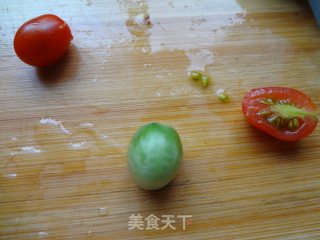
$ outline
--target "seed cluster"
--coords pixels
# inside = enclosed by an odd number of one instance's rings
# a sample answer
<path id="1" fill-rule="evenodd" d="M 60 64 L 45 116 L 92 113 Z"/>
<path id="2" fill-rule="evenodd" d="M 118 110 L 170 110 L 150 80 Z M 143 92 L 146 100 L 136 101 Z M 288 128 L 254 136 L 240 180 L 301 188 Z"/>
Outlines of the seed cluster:
<path id="1" fill-rule="evenodd" d="M 300 127 L 300 122 L 298 118 L 297 117 L 291 118 L 285 118 L 278 115 L 273 112 L 269 109 L 263 109 L 257 114 L 260 116 L 266 119 L 269 123 L 278 128 L 286 128 L 292 130 L 296 129 Z M 267 99 L 261 99 L 260 102 L 269 106 L 278 104 L 281 105 L 289 105 L 288 101 L 283 100 L 275 101 L 270 98 L 265 98 Z"/>
<path id="2" fill-rule="evenodd" d="M 200 71 L 198 71 L 192 70 L 190 74 L 191 79 L 197 81 L 199 81 L 200 79 L 202 87 L 206 88 L 209 84 L 210 80 L 209 77 Z"/>
<path id="3" fill-rule="evenodd" d="M 216 92 L 216 94 L 218 98 L 221 102 L 227 102 L 229 100 L 229 96 L 226 94 L 225 90 L 220 88 L 220 90 L 219 88 Z"/>

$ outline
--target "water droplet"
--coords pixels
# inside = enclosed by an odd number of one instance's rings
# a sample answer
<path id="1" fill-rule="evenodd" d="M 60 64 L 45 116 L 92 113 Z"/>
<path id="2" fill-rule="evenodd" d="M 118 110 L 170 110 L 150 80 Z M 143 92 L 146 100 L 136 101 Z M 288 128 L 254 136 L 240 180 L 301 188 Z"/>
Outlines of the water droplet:
<path id="1" fill-rule="evenodd" d="M 46 239 L 48 237 L 48 233 L 46 232 L 38 232 L 38 238 L 41 239 Z"/>
<path id="2" fill-rule="evenodd" d="M 225 92 L 225 90 L 221 88 L 220 88 L 216 90 L 216 95 L 219 96 L 220 94 L 224 94 Z"/>
<path id="3" fill-rule="evenodd" d="M 87 233 L 87 235 L 88 237 L 92 237 L 93 235 L 93 231 L 89 230 Z"/>
<path id="4" fill-rule="evenodd" d="M 90 128 L 94 126 L 92 123 L 83 123 L 79 125 L 81 126 L 79 127 L 86 128 Z"/>
<path id="5" fill-rule="evenodd" d="M 86 142 L 83 141 L 78 143 L 73 143 L 71 142 L 70 144 L 72 148 L 80 148 L 84 146 Z"/>
<path id="6" fill-rule="evenodd" d="M 39 122 L 40 124 L 47 125 L 53 125 L 55 126 L 60 124 L 61 122 L 54 119 L 46 118 L 41 118 Z"/>
<path id="7" fill-rule="evenodd" d="M 162 94 L 160 90 L 159 89 L 156 93 L 156 96 L 160 97 L 161 95 L 162 97 Z"/>
<path id="8" fill-rule="evenodd" d="M 8 173 L 7 176 L 9 178 L 16 178 L 17 176 L 17 174 L 15 173 Z"/>
<path id="9" fill-rule="evenodd" d="M 106 207 L 102 207 L 98 209 L 99 216 L 106 216 L 108 213 L 108 208 Z"/>
<path id="10" fill-rule="evenodd" d="M 7 164 L 6 165 L 5 169 L 3 169 L 4 173 L 3 171 L 3 176 L 8 178 L 11 179 L 15 179 L 17 176 L 16 169 L 16 165 L 14 163 L 10 162 Z"/>
<path id="11" fill-rule="evenodd" d="M 198 70 L 204 71 L 206 66 L 211 64 L 214 62 L 213 57 L 213 53 L 210 51 L 206 49 L 202 49 L 199 51 L 190 51 L 186 52 L 186 56 L 189 58 L 190 64 L 187 71 Z"/>
<path id="12" fill-rule="evenodd" d="M 41 151 L 42 150 L 35 148 L 37 147 L 31 146 L 23 146 L 25 147 L 21 147 L 21 153 L 40 153 Z"/>
<path id="13" fill-rule="evenodd" d="M 141 49 L 142 53 L 148 53 L 149 51 L 149 49 L 144 47 L 142 48 Z"/>
<path id="14" fill-rule="evenodd" d="M 39 122 L 42 125 L 48 125 L 59 126 L 62 131 L 63 132 L 67 134 L 70 134 L 70 131 L 65 128 L 61 121 L 58 121 L 54 119 L 48 118 L 41 118 Z"/>

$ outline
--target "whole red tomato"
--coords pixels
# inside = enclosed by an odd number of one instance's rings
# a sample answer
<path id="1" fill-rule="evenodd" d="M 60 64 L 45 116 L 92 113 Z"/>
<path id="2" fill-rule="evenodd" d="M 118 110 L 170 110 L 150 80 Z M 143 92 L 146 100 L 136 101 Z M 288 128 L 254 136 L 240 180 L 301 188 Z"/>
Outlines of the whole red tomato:
<path id="1" fill-rule="evenodd" d="M 32 19 L 28 21 L 21 26 L 16 33 L 14 40 L 14 48 L 17 55 L 22 61 L 30 65 L 38 67 L 43 67 L 51 65 L 58 61 L 65 53 L 70 43 L 73 38 L 71 31 L 67 23 L 66 24 L 63 20 L 56 16 L 51 14 L 45 14 Z"/>

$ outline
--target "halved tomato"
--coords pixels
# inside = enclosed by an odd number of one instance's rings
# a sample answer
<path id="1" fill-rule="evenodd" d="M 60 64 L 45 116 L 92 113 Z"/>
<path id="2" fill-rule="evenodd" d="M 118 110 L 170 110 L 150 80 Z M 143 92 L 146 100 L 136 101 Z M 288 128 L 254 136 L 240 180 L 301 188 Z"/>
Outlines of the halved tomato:
<path id="1" fill-rule="evenodd" d="M 298 90 L 284 87 L 265 87 L 261 88 L 253 89 L 246 94 L 243 101 L 242 108 L 243 113 L 249 123 L 260 130 L 279 139 L 287 141 L 297 141 L 307 136 L 315 130 L 318 121 L 317 112 L 317 108 L 310 98 L 302 92 Z"/>

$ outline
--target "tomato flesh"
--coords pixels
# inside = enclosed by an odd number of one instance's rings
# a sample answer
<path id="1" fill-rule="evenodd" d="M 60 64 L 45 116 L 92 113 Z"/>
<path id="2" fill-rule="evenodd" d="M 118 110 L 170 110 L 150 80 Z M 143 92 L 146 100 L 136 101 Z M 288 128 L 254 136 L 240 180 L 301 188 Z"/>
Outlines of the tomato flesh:
<path id="1" fill-rule="evenodd" d="M 45 14 L 47 15 L 42 15 L 28 21 L 21 26 L 18 30 L 15 35 L 14 42 L 14 48 L 17 55 L 22 61 L 30 65 L 38 67 L 43 67 L 51 65 L 58 61 L 65 53 L 68 48 L 73 37 L 70 29 L 67 23 L 66 24 L 63 20 L 56 16 L 51 14 Z"/>
<path id="2" fill-rule="evenodd" d="M 261 88 L 253 89 L 246 94 L 243 100 L 242 110 L 245 117 L 250 124 L 268 134 L 281 140 L 290 141 L 297 141 L 307 136 L 315 130 L 318 121 L 316 116 L 317 108 L 310 98 L 299 90 L 283 87 L 265 87 Z M 276 126 L 270 123 L 269 119 L 261 114 L 263 111 L 268 113 L 273 116 L 275 113 L 271 111 L 273 110 L 275 105 L 280 108 L 283 106 L 296 109 L 296 113 L 300 111 L 307 113 L 302 116 L 297 115 L 296 128 L 289 128 L 287 124 L 279 124 Z M 292 119 L 283 119 L 283 122 L 287 121 L 292 123 Z M 270 105 L 266 104 L 267 100 L 271 102 Z"/>

